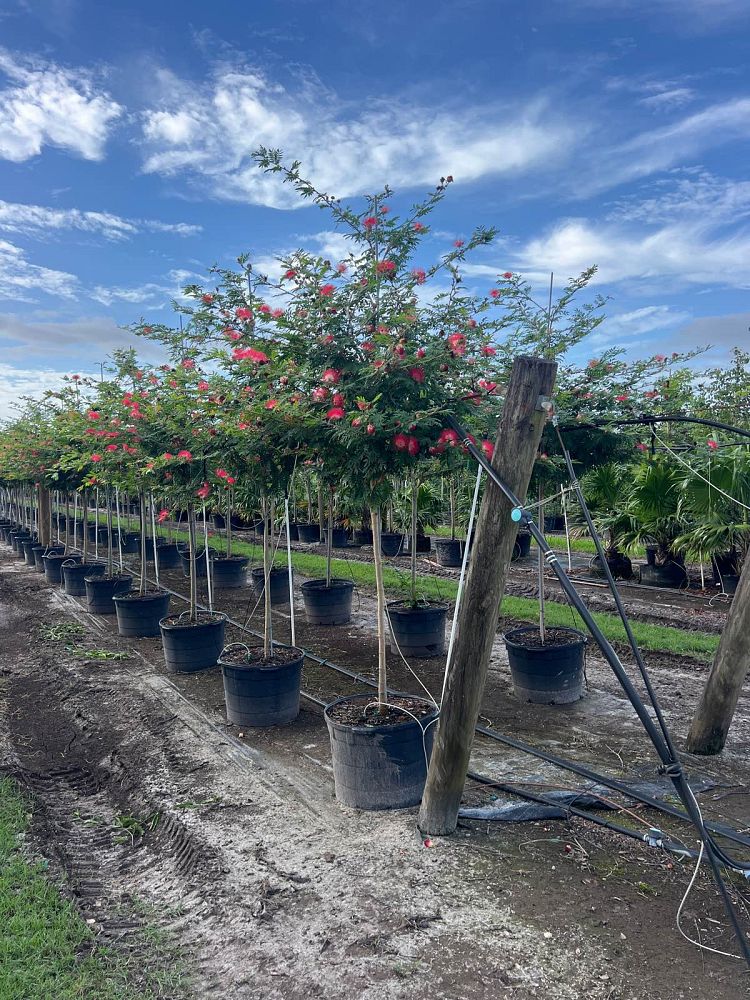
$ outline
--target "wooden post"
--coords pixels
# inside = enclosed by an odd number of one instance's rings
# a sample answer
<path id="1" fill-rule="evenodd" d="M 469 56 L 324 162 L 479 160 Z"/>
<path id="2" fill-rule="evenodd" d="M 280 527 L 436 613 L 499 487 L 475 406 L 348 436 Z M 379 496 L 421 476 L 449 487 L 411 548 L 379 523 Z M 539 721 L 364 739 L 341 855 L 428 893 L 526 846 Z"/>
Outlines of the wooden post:
<path id="1" fill-rule="evenodd" d="M 47 546 L 52 544 L 51 525 L 51 508 L 50 491 L 40 486 L 38 495 L 39 511 L 39 538 L 40 544 Z"/>
<path id="2" fill-rule="evenodd" d="M 443 700 L 419 818 L 419 827 L 425 834 L 448 835 L 455 830 L 493 643 L 497 628 L 498 613 L 517 533 L 517 524 L 511 520 L 511 506 L 497 486 L 488 479 L 477 524 L 471 562 L 459 612 L 458 629 Z M 523 498 L 526 494 L 546 416 L 538 400 L 552 394 L 557 367 L 554 362 L 532 357 L 518 357 L 514 361 L 491 464 L 516 495 Z"/>
<path id="3" fill-rule="evenodd" d="M 745 559 L 740 579 L 714 659 L 713 664 L 689 731 L 686 744 L 687 751 L 696 754 L 713 755 L 721 752 L 725 744 L 744 680 L 750 666 L 750 554 Z"/>

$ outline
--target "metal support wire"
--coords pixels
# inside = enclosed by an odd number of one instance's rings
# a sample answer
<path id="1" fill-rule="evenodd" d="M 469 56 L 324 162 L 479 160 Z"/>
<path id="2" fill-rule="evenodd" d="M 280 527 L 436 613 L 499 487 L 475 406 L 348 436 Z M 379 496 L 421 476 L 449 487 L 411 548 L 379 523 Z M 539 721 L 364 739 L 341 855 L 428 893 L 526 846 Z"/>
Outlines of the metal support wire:
<path id="1" fill-rule="evenodd" d="M 720 870 L 719 861 L 744 873 L 750 872 L 750 866 L 732 860 L 715 843 L 706 828 L 694 795 L 689 785 L 663 719 L 659 719 L 659 727 L 655 724 L 638 692 L 631 681 L 619 657 L 600 629 L 583 600 L 560 564 L 556 554 L 549 546 L 544 535 L 519 499 L 474 444 L 464 429 L 455 418 L 447 416 L 447 424 L 458 433 L 464 447 L 480 465 L 513 506 L 512 521 L 526 526 L 544 554 L 544 558 L 555 574 L 564 592 L 580 616 L 611 667 L 651 740 L 662 762 L 662 770 L 672 781 L 690 819 L 699 834 L 707 855 L 717 887 L 746 964 L 750 970 L 750 945 L 743 931 Z"/>

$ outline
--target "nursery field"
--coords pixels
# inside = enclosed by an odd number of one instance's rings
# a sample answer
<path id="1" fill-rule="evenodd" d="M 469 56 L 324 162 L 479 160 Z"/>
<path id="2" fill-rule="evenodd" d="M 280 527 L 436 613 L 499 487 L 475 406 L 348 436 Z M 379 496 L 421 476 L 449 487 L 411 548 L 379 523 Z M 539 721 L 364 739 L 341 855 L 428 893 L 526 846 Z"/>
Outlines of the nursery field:
<path id="1" fill-rule="evenodd" d="M 746 984 L 740 965 L 699 951 L 679 937 L 674 918 L 692 866 L 576 817 L 511 824 L 462 819 L 456 836 L 423 844 L 411 812 L 357 813 L 338 804 L 333 795 L 330 750 L 319 706 L 363 686 L 310 659 L 304 664 L 302 712 L 289 727 L 250 731 L 226 724 L 220 671 L 167 673 L 159 639 L 120 637 L 110 616 L 95 616 L 3 549 L 0 580 L 4 658 L 2 768 L 26 794 L 31 821 L 23 854 L 46 860 L 48 880 L 74 902 L 93 944 L 107 951 L 86 961 L 101 963 L 90 996 L 199 997 L 422 997 L 475 998 L 536 996 L 622 998 L 739 997 Z M 592 652 L 586 657 L 587 697 L 569 707 L 522 706 L 512 696 L 504 648 L 497 640 L 479 723 L 625 779 L 658 781 L 653 755 L 607 667 Z M 750 706 L 746 684 L 721 766 L 691 757 L 688 768 L 706 818 L 742 830 L 750 825 L 747 797 Z M 378 669 L 373 597 L 361 587 L 350 624 L 338 627 L 310 626 L 299 616 L 296 642 L 322 659 L 373 679 Z M 655 686 L 677 738 L 682 738 L 706 675 L 705 657 L 655 653 L 648 658 Z M 471 769 L 496 782 L 527 788 L 582 787 L 578 778 L 479 736 Z M 732 947 L 714 887 L 702 872 L 682 919 L 686 931 L 721 951 Z M 264 624 L 254 592 L 219 591 L 214 598 L 231 619 L 259 632 Z M 616 819 L 636 829 L 653 825 L 690 845 L 694 836 L 685 824 L 632 803 Z M 437 696 L 443 670 L 439 660 L 413 662 L 421 683 Z M 415 682 L 398 656 L 389 655 L 390 685 L 413 690 Z M 494 804 L 496 791 L 468 780 L 464 805 Z M 162 574 L 162 585 L 184 595 L 187 581 L 181 570 Z M 274 609 L 276 641 L 288 641 L 289 611 Z M 227 640 L 248 641 L 248 634 L 229 626 Z M 731 892 L 744 908 L 746 888 L 732 883 Z"/>

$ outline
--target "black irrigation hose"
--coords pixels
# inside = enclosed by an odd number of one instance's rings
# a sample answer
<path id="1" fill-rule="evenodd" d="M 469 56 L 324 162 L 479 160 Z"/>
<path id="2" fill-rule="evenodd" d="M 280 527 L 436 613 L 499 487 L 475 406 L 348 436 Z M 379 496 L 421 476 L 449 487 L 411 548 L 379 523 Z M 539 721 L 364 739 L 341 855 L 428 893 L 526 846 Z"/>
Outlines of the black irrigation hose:
<path id="1" fill-rule="evenodd" d="M 734 906 L 731 900 L 719 866 L 719 859 L 746 873 L 748 866 L 739 864 L 727 857 L 715 843 L 705 827 L 700 810 L 669 739 L 653 721 L 617 654 L 604 635 L 562 567 L 556 555 L 547 543 L 546 538 L 520 500 L 502 479 L 456 419 L 448 415 L 447 423 L 459 436 L 464 447 L 480 465 L 513 507 L 513 520 L 527 528 L 544 554 L 544 558 L 553 571 L 570 602 L 580 616 L 611 667 L 651 740 L 662 762 L 662 772 L 669 776 L 704 846 L 717 888 L 746 963 L 750 970 L 750 945 L 742 929 Z"/>

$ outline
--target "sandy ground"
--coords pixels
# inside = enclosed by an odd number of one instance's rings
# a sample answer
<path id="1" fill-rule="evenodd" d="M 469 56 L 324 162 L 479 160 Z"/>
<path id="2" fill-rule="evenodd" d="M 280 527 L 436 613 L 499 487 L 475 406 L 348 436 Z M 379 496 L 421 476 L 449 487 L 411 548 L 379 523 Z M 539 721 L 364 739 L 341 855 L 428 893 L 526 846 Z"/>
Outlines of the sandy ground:
<path id="1" fill-rule="evenodd" d="M 674 917 L 691 869 L 648 847 L 577 820 L 504 825 L 464 823 L 456 835 L 425 847 L 415 827 L 415 811 L 362 814 L 341 807 L 334 799 L 328 739 L 319 711 L 307 702 L 296 723 L 283 729 L 244 734 L 226 724 L 218 669 L 192 676 L 166 674 L 158 640 L 123 640 L 112 621 L 92 616 L 4 552 L 0 562 L 1 766 L 24 781 L 37 800 L 34 839 L 101 937 L 145 967 L 152 961 L 139 929 L 151 922 L 167 930 L 192 975 L 191 995 L 197 998 L 428 998 L 611 998 L 620 1000 L 741 997 L 748 982 L 741 963 L 700 952 L 678 936 Z M 636 719 L 600 660 L 588 656 L 589 694 L 569 709 L 521 706 L 511 694 L 502 644 L 497 642 L 483 712 L 485 719 L 503 731 L 574 757 L 617 776 L 655 777 L 655 764 Z M 688 769 L 719 784 L 700 797 L 707 815 L 748 827 L 747 762 L 750 720 L 745 690 L 729 746 L 720 761 L 691 762 Z M 375 666 L 370 597 L 361 594 L 352 625 L 319 630 L 299 622 L 299 643 L 364 674 Z M 656 657 L 653 678 L 677 737 L 683 735 L 707 669 L 693 660 Z M 473 767 L 491 776 L 578 785 L 576 779 L 483 739 L 477 742 Z M 687 931 L 718 948 L 732 949 L 722 912 L 708 878 L 701 875 L 683 917 Z M 330 670 L 307 665 L 302 687 L 325 700 L 358 687 Z M 37 624 L 80 621 L 86 633 L 58 642 L 40 640 Z M 219 603 L 242 621 L 256 602 L 248 592 L 221 592 Z M 412 666 L 431 691 L 439 691 L 442 664 L 417 660 Z M 391 659 L 392 685 L 413 690 L 417 685 L 395 655 Z M 467 782 L 467 802 L 487 802 L 488 792 Z M 92 658 L 92 649 L 127 653 L 125 660 Z M 277 636 L 286 639 L 289 621 L 277 615 Z M 176 573 L 168 582 L 184 592 L 184 581 Z M 672 826 L 689 843 L 692 836 L 684 826 Z M 664 822 L 644 814 L 642 826 Z"/>

